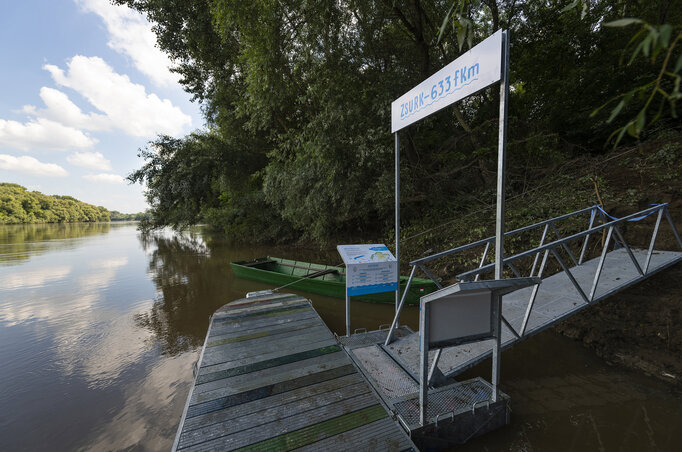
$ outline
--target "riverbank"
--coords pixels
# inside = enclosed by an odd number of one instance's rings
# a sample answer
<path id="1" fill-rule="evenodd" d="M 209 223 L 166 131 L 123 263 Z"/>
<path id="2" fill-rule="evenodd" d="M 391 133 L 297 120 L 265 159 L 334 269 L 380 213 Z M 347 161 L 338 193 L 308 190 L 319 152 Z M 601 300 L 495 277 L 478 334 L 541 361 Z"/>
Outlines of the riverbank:
<path id="1" fill-rule="evenodd" d="M 523 195 L 507 200 L 507 231 L 595 204 L 602 204 L 609 213 L 618 217 L 647 208 L 653 203 L 667 203 L 678 230 L 682 230 L 682 140 L 676 139 L 648 143 L 640 147 L 616 151 L 599 157 L 581 158 L 554 170 L 553 175 L 529 187 Z M 682 265 L 678 265 L 587 309 L 556 326 L 554 331 L 580 342 L 610 364 L 627 367 L 659 379 L 682 389 L 682 292 Z M 424 223 L 405 228 L 403 234 L 403 256 L 418 257 L 426 250 L 438 251 L 478 240 L 493 234 L 494 209 L 492 205 L 459 214 L 444 225 Z M 624 233 L 629 244 L 646 249 L 653 229 L 654 220 L 624 225 Z M 433 270 L 446 281 L 454 282 L 453 277 L 477 257 L 469 256 L 469 260 L 442 259 L 435 264 Z M 679 250 L 679 246 L 664 223 L 655 246 L 659 250 Z M 529 242 L 507 241 L 508 253 L 527 247 Z"/>

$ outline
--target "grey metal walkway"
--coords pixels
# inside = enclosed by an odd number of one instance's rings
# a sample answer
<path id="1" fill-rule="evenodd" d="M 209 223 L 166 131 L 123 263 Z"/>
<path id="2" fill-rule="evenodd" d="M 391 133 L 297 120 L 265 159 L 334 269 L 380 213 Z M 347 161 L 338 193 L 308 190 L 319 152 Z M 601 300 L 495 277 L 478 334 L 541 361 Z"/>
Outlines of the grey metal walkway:
<path id="1" fill-rule="evenodd" d="M 528 269 L 531 277 L 544 277 L 539 284 L 504 295 L 502 299 L 502 348 L 508 348 L 520 341 L 548 328 L 580 310 L 682 261 L 682 252 L 656 250 L 655 245 L 665 217 L 675 242 L 682 250 L 682 240 L 668 211 L 667 204 L 660 204 L 619 219 L 609 217 L 598 205 L 505 233 L 505 237 L 542 230 L 538 246 L 504 258 L 503 265 L 517 278 Z M 429 352 L 429 363 L 447 377 L 452 377 L 490 356 L 493 348 L 493 339 Z M 419 375 L 419 348 L 418 333 L 396 338 L 395 332 L 403 302 L 401 302 L 384 345 L 384 350 L 415 378 Z M 487 262 L 494 236 L 456 248 L 412 261 L 411 279 L 417 269 L 421 270 L 441 287 L 425 266 L 430 261 L 458 253 L 468 253 L 477 248 L 485 246 L 477 268 L 458 274 L 457 279 L 463 281 L 478 280 L 480 276 L 493 270 L 495 264 Z M 636 249 L 629 246 L 621 229 L 628 222 L 638 222 L 648 219 L 655 220 L 647 249 Z M 564 221 L 575 226 L 585 214 L 590 216 L 587 228 L 564 237 L 556 226 Z M 590 238 L 596 236 L 591 243 L 602 251 L 597 256 L 588 260 Z M 550 276 L 546 275 L 550 259 L 555 262 L 555 273 Z M 557 236 L 553 242 L 548 238 L 552 235 Z"/>
<path id="2" fill-rule="evenodd" d="M 392 451 L 415 450 L 414 445 L 399 425 L 390 417 L 381 401 L 307 300 L 297 295 L 279 294 L 238 300 L 222 307 L 213 315 L 198 365 L 194 385 L 190 392 L 173 448 L 180 451 L 211 450 L 383 450 Z"/>
<path id="3" fill-rule="evenodd" d="M 514 333 L 521 331 L 523 322 L 534 287 L 528 287 L 503 296 L 502 311 L 509 325 L 503 323 L 502 348 L 509 348 L 521 340 L 540 332 L 565 318 L 613 293 L 628 287 L 641 279 L 627 252 L 623 248 L 607 253 L 608 265 L 604 265 L 594 299 L 588 303 L 581 295 L 565 272 L 561 272 L 544 279 L 538 290 L 523 336 Z M 492 354 L 493 340 L 447 348 L 442 351 L 438 364 L 440 371 L 447 376 L 453 376 L 480 362 Z M 415 375 L 419 375 L 418 333 L 394 340 L 387 348 L 406 367 Z M 600 258 L 596 258 L 570 269 L 572 275 L 585 292 L 589 292 Z M 682 252 L 655 251 L 652 256 L 647 277 L 682 260 Z M 632 250 L 635 257 L 643 268 L 646 257 L 646 250 Z M 437 351 L 430 351 L 430 362 L 434 361 Z"/>

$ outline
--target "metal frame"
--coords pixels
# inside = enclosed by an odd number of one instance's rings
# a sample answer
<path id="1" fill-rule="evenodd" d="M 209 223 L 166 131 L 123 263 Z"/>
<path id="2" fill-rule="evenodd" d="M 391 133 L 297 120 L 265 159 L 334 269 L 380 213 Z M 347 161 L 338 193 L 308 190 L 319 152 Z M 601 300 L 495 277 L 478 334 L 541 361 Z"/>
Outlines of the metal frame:
<path id="1" fill-rule="evenodd" d="M 509 35 L 507 30 L 502 31 L 499 124 L 498 147 L 497 184 L 496 234 L 495 245 L 495 279 L 503 279 L 504 255 L 504 248 L 505 188 L 506 144 L 509 87 Z M 493 315 L 495 342 L 493 353 L 493 370 L 492 374 L 493 394 L 493 401 L 497 401 L 501 359 L 501 295 L 494 295 L 493 306 Z M 440 349 L 434 360 L 432 371 L 428 373 L 428 354 L 422 346 L 421 352 L 420 391 L 420 422 L 424 426 L 427 401 L 427 380 L 430 381 L 435 371 L 440 354 Z M 399 250 L 399 138 L 396 131 L 396 229 L 396 257 L 400 269 Z M 386 340 L 386 346 L 390 343 L 394 329 L 399 326 L 399 318 L 404 302 L 405 297 L 400 298 L 400 284 L 396 293 L 396 313 Z M 421 270 L 440 288 L 442 287 L 433 275 L 422 265 L 418 264 Z M 420 325 L 421 341 L 428 335 L 428 325 Z M 413 269 L 407 288 L 411 281 L 416 267 L 411 263 Z M 489 243 L 484 254 L 484 260 L 489 248 Z"/>
<path id="2" fill-rule="evenodd" d="M 502 260 L 503 265 L 510 266 L 513 262 L 530 257 L 534 258 L 529 276 L 544 277 L 550 255 L 556 260 L 586 303 L 591 304 L 609 294 L 596 295 L 600 279 L 612 241 L 618 240 L 629 256 L 641 279 L 657 270 L 649 267 L 662 220 L 665 217 L 679 246 L 682 250 L 682 239 L 670 215 L 667 204 L 659 204 L 616 220 L 606 221 L 606 217 L 600 213 L 598 206 L 594 206 L 504 233 L 506 237 L 543 228 L 541 240 L 537 247 L 507 257 Z M 560 251 L 565 249 L 570 243 L 582 241 L 580 255 L 576 265 L 583 265 L 587 251 L 587 245 L 591 236 L 602 231 L 607 231 L 592 284 L 588 292 L 573 278 L 570 268 L 561 256 Z M 621 232 L 619 226 L 628 221 L 658 213 L 649 244 L 645 261 L 643 267 L 635 258 L 630 247 Z M 481 274 L 496 270 L 494 264 L 485 264 L 489 248 L 495 237 L 491 237 L 409 262 L 412 267 L 408 286 L 414 276 L 417 268 L 424 270 L 426 262 L 479 247 L 485 246 L 480 263 L 474 269 L 458 274 L 457 279 L 467 281 L 478 281 Z M 589 214 L 589 222 L 586 230 L 546 243 L 547 231 L 558 222 L 583 214 Z M 519 339 L 527 335 L 527 327 L 541 283 L 533 286 L 522 324 L 519 331 L 514 330 L 501 314 L 500 319 Z M 392 342 L 394 325 L 392 325 L 385 342 L 386 347 Z M 595 225 L 597 213 L 603 224 Z M 404 297 L 398 309 L 403 307 Z"/>

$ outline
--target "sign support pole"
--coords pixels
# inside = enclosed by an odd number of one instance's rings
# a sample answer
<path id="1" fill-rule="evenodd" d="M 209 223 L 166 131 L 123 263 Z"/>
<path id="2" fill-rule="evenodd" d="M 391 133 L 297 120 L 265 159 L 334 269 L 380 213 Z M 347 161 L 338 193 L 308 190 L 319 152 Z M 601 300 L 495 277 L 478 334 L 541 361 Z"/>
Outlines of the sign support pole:
<path id="1" fill-rule="evenodd" d="M 401 296 L 400 295 L 400 143 L 399 134 L 397 131 L 395 134 L 395 256 L 397 263 L 397 281 L 398 285 L 396 291 L 395 303 L 396 317 L 396 329 L 400 326 L 399 308 Z"/>
<path id="2" fill-rule="evenodd" d="M 351 330 L 350 305 L 350 297 L 347 292 L 346 295 L 346 325 L 346 336 L 350 337 L 351 333 L 350 328 Z"/>
<path id="3" fill-rule="evenodd" d="M 498 147 L 496 227 L 495 254 L 495 280 L 503 279 L 504 256 L 505 210 L 505 185 L 507 120 L 509 87 L 509 36 L 508 31 L 502 31 L 502 60 L 501 65 L 502 71 L 500 85 L 500 101 Z M 492 381 L 493 389 L 492 398 L 494 403 L 498 398 L 498 387 L 500 379 L 501 353 L 501 341 L 502 331 L 501 327 L 502 305 L 502 295 L 496 295 L 493 303 L 495 339 L 493 347 L 492 364 Z"/>
<path id="4" fill-rule="evenodd" d="M 419 400 L 420 404 L 420 425 L 425 426 L 427 419 L 426 417 L 428 401 L 428 371 L 429 365 L 428 361 L 429 345 L 429 310 L 430 306 L 422 300 L 420 304 L 419 346 L 420 354 L 419 376 L 420 382 Z"/>

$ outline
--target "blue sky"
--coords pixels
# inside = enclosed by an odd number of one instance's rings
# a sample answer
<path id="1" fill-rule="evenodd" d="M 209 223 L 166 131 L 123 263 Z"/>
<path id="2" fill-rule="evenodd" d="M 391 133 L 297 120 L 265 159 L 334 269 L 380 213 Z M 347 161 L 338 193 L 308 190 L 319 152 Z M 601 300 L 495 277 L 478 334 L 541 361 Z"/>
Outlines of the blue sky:
<path id="1" fill-rule="evenodd" d="M 47 194 L 70 195 L 86 202 L 129 213 L 141 211 L 147 207 L 143 195 L 143 187 L 129 184 L 123 179 L 128 174 L 142 165 L 136 151 L 159 133 L 180 137 L 204 125 L 199 106 L 193 103 L 177 82 L 178 77 L 167 69 L 173 64 L 156 46 L 150 24 L 139 14 L 125 7 L 111 5 L 108 0 L 24 0 L 19 2 L 4 2 L 0 22 L 0 137 L 0 181 L 16 183 Z"/>

